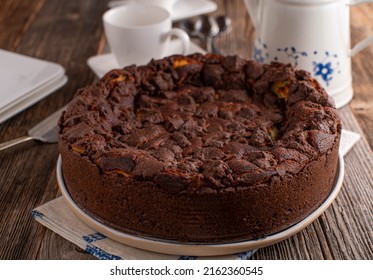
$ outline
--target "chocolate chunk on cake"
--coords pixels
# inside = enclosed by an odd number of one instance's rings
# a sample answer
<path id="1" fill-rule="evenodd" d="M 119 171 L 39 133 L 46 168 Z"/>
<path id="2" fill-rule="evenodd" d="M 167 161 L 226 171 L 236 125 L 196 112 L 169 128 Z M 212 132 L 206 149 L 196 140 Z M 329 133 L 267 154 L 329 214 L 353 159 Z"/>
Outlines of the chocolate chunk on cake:
<path id="1" fill-rule="evenodd" d="M 263 64 L 231 56 L 193 54 L 188 56 L 175 55 L 140 66 L 132 65 L 119 70 L 112 70 L 97 82 L 78 91 L 59 121 L 59 144 L 62 161 L 62 169 L 68 192 L 79 207 L 99 221 L 117 230 L 138 236 L 186 242 L 221 243 L 261 238 L 284 229 L 300 221 L 321 205 L 331 191 L 336 174 L 341 127 L 337 111 L 324 89 L 306 72 L 281 63 Z"/>

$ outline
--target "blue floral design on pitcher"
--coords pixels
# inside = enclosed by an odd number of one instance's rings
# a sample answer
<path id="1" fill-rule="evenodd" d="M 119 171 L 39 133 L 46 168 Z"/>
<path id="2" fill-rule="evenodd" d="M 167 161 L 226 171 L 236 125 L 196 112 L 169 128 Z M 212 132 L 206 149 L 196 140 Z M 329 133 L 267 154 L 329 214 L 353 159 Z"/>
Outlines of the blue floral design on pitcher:
<path id="1" fill-rule="evenodd" d="M 304 56 L 304 57 L 308 56 L 307 52 L 303 51 L 299 51 L 293 46 L 289 47 L 286 47 L 282 49 L 283 48 L 277 48 L 277 51 L 280 52 L 284 52 L 287 56 L 289 58 L 293 59 L 294 63 L 292 64 L 296 67 L 298 64 L 298 60 L 300 56 Z M 273 57 L 275 58 L 273 59 L 277 61 L 278 59 L 277 57 Z"/>
<path id="2" fill-rule="evenodd" d="M 269 54 L 267 48 L 267 46 L 264 42 L 263 44 L 261 40 L 259 37 L 255 43 L 255 45 L 253 51 L 253 58 L 257 61 L 261 63 L 264 63 L 266 59 L 270 58 L 269 57 Z"/>
<path id="3" fill-rule="evenodd" d="M 312 62 L 313 70 L 313 75 L 320 80 L 324 82 L 326 86 L 329 86 L 335 75 L 341 73 L 340 67 L 340 63 L 339 59 L 338 54 L 334 54 L 328 51 L 326 51 L 323 53 L 317 50 L 310 52 L 298 49 L 294 46 L 279 47 L 276 49 L 278 56 L 274 54 L 271 55 L 269 54 L 267 44 L 258 37 L 255 42 L 253 50 L 253 58 L 257 61 L 263 63 L 272 60 L 276 61 L 280 61 L 279 57 L 285 56 L 289 62 L 291 62 L 294 67 L 298 67 L 298 61 L 303 57 L 311 57 L 316 60 Z"/>
<path id="4" fill-rule="evenodd" d="M 313 63 L 314 69 L 313 67 L 313 72 L 314 76 L 320 76 L 327 86 L 329 86 L 329 82 L 333 79 L 333 75 L 336 73 L 340 74 L 338 55 L 336 54 L 331 54 L 327 51 L 326 50 L 324 57 L 324 59 L 320 62 L 318 62 L 314 61 Z M 314 51 L 314 55 L 317 55 L 317 51 Z"/>
<path id="5" fill-rule="evenodd" d="M 325 64 L 313 62 L 314 68 L 314 75 L 317 76 L 321 76 L 321 78 L 325 81 L 327 85 L 329 85 L 329 81 L 332 80 L 332 75 L 334 71 L 330 62 L 325 63 Z"/>

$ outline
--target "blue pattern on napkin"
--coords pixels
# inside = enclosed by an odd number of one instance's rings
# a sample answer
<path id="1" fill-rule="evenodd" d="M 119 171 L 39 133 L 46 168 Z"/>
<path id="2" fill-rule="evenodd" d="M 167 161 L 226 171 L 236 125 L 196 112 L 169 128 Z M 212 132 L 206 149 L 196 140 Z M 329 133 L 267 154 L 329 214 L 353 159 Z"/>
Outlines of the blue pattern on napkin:
<path id="1" fill-rule="evenodd" d="M 106 236 L 98 232 L 95 232 L 95 233 L 83 236 L 81 237 L 88 243 L 90 243 L 100 240 L 107 238 Z"/>
<path id="2" fill-rule="evenodd" d="M 195 256 L 181 256 L 177 259 L 180 260 L 194 260 L 198 258 Z"/>
<path id="3" fill-rule="evenodd" d="M 120 260 L 121 258 L 121 257 L 108 253 L 105 251 L 93 245 L 89 244 L 88 244 L 85 250 L 86 252 L 91 254 L 101 260 Z"/>
<path id="4" fill-rule="evenodd" d="M 242 260 L 246 260 L 251 259 L 251 258 L 253 255 L 257 250 L 249 250 L 251 251 L 242 252 L 238 254 L 237 253 L 237 257 L 241 259 Z"/>
<path id="5" fill-rule="evenodd" d="M 31 214 L 33 218 L 43 218 L 44 214 L 36 210 L 32 210 Z"/>

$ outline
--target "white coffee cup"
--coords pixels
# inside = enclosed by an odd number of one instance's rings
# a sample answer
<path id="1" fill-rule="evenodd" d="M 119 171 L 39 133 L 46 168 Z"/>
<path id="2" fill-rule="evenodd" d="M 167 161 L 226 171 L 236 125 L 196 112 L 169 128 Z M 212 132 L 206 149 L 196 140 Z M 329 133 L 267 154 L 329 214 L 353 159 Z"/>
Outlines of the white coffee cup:
<path id="1" fill-rule="evenodd" d="M 113 0 L 109 2 L 108 6 L 111 8 L 122 5 L 133 4 L 135 3 L 138 4 L 153 5 L 162 7 L 166 9 L 171 12 L 172 11 L 175 4 L 178 0 Z"/>
<path id="2" fill-rule="evenodd" d="M 172 11 L 173 6 L 174 6 L 177 1 L 178 0 L 134 0 L 138 3 L 145 4 L 150 4 L 163 7 L 164 8 L 168 10 L 168 11 Z"/>
<path id="3" fill-rule="evenodd" d="M 152 59 L 158 59 L 164 57 L 170 45 L 170 37 L 174 35 L 180 39 L 182 44 L 181 54 L 187 54 L 190 44 L 190 38 L 184 30 L 176 28 L 172 28 L 172 23 L 170 13 L 164 8 L 152 5 L 132 4 L 113 8 L 104 13 L 103 17 L 103 21 L 105 32 L 110 48 L 120 67 L 135 64 L 139 65 L 148 63 Z"/>

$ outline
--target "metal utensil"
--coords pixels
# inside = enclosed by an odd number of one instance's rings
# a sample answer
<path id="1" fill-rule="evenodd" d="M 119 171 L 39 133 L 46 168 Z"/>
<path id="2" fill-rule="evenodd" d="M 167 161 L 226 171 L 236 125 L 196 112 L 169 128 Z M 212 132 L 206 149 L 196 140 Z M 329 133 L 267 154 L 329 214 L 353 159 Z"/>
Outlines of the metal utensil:
<path id="1" fill-rule="evenodd" d="M 215 45 L 215 38 L 216 38 L 221 35 L 230 31 L 232 27 L 232 22 L 231 18 L 223 15 L 215 17 L 215 20 L 219 28 L 219 32 L 213 37 L 212 42 L 212 51 L 215 53 L 223 54 L 223 52 L 218 49 Z"/>
<path id="2" fill-rule="evenodd" d="M 212 16 L 204 15 L 200 17 L 199 17 L 195 23 L 195 30 L 201 34 L 205 39 L 207 52 L 211 53 L 213 51 L 212 47 L 213 39 L 219 32 L 219 27 L 216 21 Z"/>
<path id="3" fill-rule="evenodd" d="M 189 19 L 182 20 L 178 23 L 178 27 L 183 29 L 187 32 L 190 37 L 197 38 L 202 41 L 206 39 L 204 37 L 199 30 L 196 30 L 195 25 L 195 21 L 191 20 L 193 19 L 187 18 Z"/>
<path id="4" fill-rule="evenodd" d="M 66 105 L 39 123 L 35 126 L 28 130 L 27 135 L 4 143 L 0 143 L 0 151 L 18 144 L 31 140 L 37 140 L 46 143 L 53 143 L 57 142 L 57 122 L 62 113 L 66 109 Z"/>
<path id="5" fill-rule="evenodd" d="M 215 38 L 219 36 L 224 33 L 229 32 L 231 29 L 232 22 L 230 18 L 223 15 L 215 17 L 210 16 L 206 15 L 201 15 L 195 22 L 191 19 L 186 19 L 179 22 L 179 27 L 183 29 L 192 37 L 197 38 L 203 42 L 206 50 L 213 53 L 224 54 L 222 51 L 215 46 Z"/>

